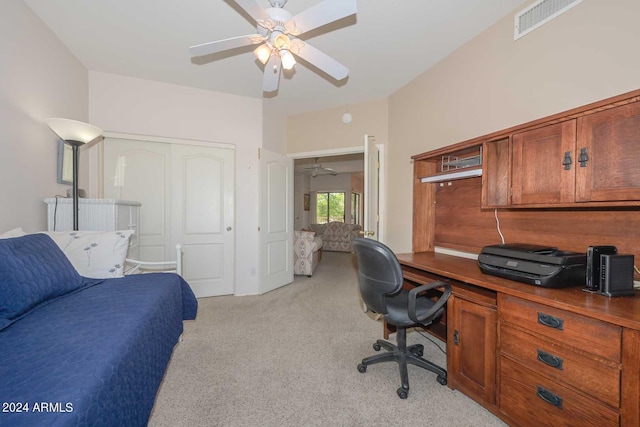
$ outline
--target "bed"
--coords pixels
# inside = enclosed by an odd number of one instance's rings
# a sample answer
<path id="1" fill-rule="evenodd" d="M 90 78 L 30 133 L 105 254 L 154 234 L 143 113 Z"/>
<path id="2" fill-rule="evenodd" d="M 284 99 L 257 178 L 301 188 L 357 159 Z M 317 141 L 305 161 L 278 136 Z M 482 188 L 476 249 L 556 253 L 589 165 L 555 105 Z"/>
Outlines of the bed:
<path id="1" fill-rule="evenodd" d="M 0 240 L 0 420 L 0 425 L 21 426 L 47 425 L 56 426 L 146 426 L 161 381 L 173 350 L 183 330 L 183 320 L 196 319 L 197 302 L 189 286 L 177 273 L 152 273 L 105 279 L 92 279 L 80 276 L 54 242 L 43 233 L 16 238 Z"/>

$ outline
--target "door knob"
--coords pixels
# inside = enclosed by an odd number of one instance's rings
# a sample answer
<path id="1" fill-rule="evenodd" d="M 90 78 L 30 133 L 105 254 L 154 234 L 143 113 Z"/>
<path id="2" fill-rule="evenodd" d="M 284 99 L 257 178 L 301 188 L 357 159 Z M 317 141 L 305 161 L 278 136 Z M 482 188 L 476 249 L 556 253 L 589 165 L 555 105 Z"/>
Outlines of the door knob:
<path id="1" fill-rule="evenodd" d="M 225 229 L 228 231 L 231 231 L 232 229 L 233 228 L 229 226 Z"/>
<path id="2" fill-rule="evenodd" d="M 364 234 L 366 236 L 374 236 L 375 234 L 375 232 L 373 231 L 365 231 Z"/>

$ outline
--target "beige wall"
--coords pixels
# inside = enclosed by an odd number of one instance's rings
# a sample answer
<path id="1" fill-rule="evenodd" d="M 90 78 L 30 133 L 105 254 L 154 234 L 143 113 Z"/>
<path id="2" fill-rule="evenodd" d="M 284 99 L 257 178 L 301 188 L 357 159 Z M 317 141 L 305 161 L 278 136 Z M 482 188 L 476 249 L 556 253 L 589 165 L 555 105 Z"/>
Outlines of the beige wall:
<path id="1" fill-rule="evenodd" d="M 0 7 L 0 117 L 0 198 L 2 202 L 0 210 L 0 234 L 12 228 L 22 227 L 27 231 L 40 231 L 46 229 L 46 207 L 42 199 L 59 194 L 64 194 L 69 187 L 57 184 L 57 138 L 42 120 L 49 117 L 60 117 L 86 121 L 88 112 L 88 74 L 85 68 L 22 1 L 1 1 Z M 79 184 L 82 188 L 86 175 L 81 163 Z"/>
<path id="2" fill-rule="evenodd" d="M 90 115 L 92 123 L 102 127 L 107 132 L 123 133 L 233 144 L 235 148 L 236 168 L 236 215 L 235 219 L 236 247 L 236 283 L 235 294 L 258 294 L 258 278 L 256 274 L 259 263 L 258 227 L 259 223 L 259 171 L 258 150 L 262 145 L 263 126 L 262 119 L 262 100 L 210 91 L 92 71 L 90 75 Z"/>
<path id="3" fill-rule="evenodd" d="M 387 186 L 394 191 L 387 191 L 387 243 L 397 252 L 411 251 L 412 191 L 412 169 L 409 158 L 413 155 L 536 119 L 604 98 L 640 88 L 640 56 L 637 51 L 640 29 L 636 19 L 640 14 L 640 2 L 636 0 L 601 1 L 588 0 L 517 41 L 513 42 L 513 14 L 510 14 L 389 98 L 389 147 L 387 153 Z M 525 2 L 518 11 L 532 2 Z"/>
<path id="4" fill-rule="evenodd" d="M 263 124 L 263 148 L 276 153 L 285 154 L 286 152 L 286 113 L 280 108 L 276 104 L 273 99 L 265 98 L 263 101 L 263 114 L 262 118 Z"/>
<path id="5" fill-rule="evenodd" d="M 286 153 L 290 155 L 298 153 L 304 153 L 343 148 L 363 147 L 365 134 L 374 135 L 379 143 L 386 143 L 388 133 L 388 102 L 386 98 L 369 102 L 316 112 L 289 116 L 287 120 L 287 134 Z M 342 120 L 342 116 L 347 110 L 352 116 L 352 122 L 346 125 Z"/>

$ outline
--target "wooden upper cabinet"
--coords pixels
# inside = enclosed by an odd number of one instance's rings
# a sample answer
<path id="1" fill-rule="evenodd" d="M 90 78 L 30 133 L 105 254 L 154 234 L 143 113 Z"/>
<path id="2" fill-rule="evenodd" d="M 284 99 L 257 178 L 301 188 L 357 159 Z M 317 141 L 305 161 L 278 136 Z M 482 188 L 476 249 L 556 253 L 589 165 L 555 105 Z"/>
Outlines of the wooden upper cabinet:
<path id="1" fill-rule="evenodd" d="M 555 204 L 570 203 L 574 201 L 575 184 L 574 175 L 575 162 L 576 120 L 571 120 L 515 134 L 512 138 L 512 190 L 511 201 L 513 205 L 530 204 Z"/>
<path id="2" fill-rule="evenodd" d="M 616 107 L 585 116 L 578 119 L 578 135 L 576 151 L 576 160 L 581 154 L 586 161 L 582 164 L 576 162 L 576 202 L 587 202 L 626 201 L 640 200 L 640 101 Z"/>
<path id="3" fill-rule="evenodd" d="M 511 161 L 510 152 L 510 141 L 508 137 L 500 140 L 485 142 L 483 145 L 483 154 L 482 165 L 483 169 L 482 182 L 482 198 L 481 202 L 483 207 L 497 207 L 508 206 L 510 202 L 510 165 Z"/>
<path id="4" fill-rule="evenodd" d="M 640 90 L 600 101 L 517 126 L 412 157 L 416 162 L 416 169 L 424 169 L 422 163 L 428 164 L 430 169 L 421 171 L 417 178 L 435 178 L 442 182 L 461 173 L 442 170 L 444 166 L 455 162 L 444 159 L 458 158 L 459 168 L 473 169 L 463 162 L 471 155 L 482 159 L 482 184 L 481 205 L 482 209 L 495 208 L 524 209 L 569 208 L 640 207 Z M 434 203 L 432 184 L 428 184 L 428 191 L 422 187 L 430 181 L 415 179 L 413 189 L 419 193 L 414 202 L 418 208 L 427 208 Z M 432 250 L 428 240 L 436 233 L 432 227 L 414 238 L 414 250 Z M 425 218 L 414 218 L 414 225 Z"/>

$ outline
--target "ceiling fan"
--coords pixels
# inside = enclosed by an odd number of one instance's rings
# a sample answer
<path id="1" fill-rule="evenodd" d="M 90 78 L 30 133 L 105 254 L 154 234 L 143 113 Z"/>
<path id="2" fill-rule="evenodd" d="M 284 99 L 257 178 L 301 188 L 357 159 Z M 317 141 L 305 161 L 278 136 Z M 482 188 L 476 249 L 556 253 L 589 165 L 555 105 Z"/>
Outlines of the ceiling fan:
<path id="1" fill-rule="evenodd" d="M 255 0 L 232 0 L 256 21 L 257 33 L 192 46 L 189 50 L 192 56 L 203 56 L 241 47 L 259 44 L 254 53 L 260 62 L 264 63 L 263 92 L 272 92 L 278 89 L 281 67 L 289 71 L 296 63 L 294 55 L 311 64 L 335 79 L 342 80 L 348 76 L 349 70 L 345 66 L 298 38 L 302 34 L 357 13 L 356 0 L 325 0 L 294 16 L 283 7 L 288 0 L 269 0 L 271 7 L 264 10 Z"/>
<path id="2" fill-rule="evenodd" d="M 311 173 L 311 177 L 315 177 L 319 175 L 333 175 L 333 176 L 337 175 L 337 173 L 334 169 L 322 167 L 322 165 L 318 163 L 319 158 L 315 158 L 315 164 L 305 168 L 304 169 L 313 171 Z"/>

